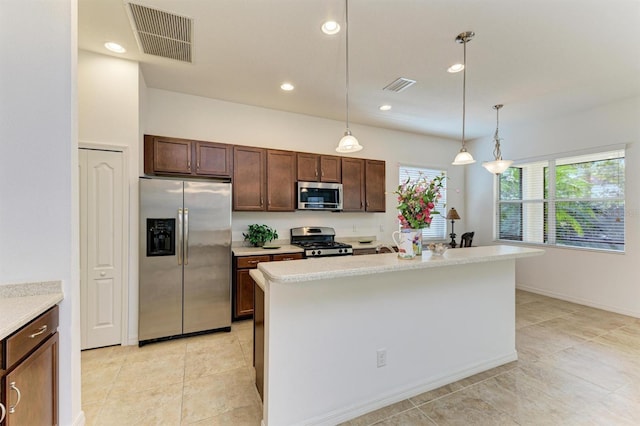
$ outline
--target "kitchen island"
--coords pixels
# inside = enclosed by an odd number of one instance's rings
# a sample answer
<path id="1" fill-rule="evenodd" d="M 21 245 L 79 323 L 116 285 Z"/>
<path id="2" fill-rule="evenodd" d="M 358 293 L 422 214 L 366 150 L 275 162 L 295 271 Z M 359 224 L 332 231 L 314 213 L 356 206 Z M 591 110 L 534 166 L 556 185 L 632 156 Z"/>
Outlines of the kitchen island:
<path id="1" fill-rule="evenodd" d="M 263 425 L 330 425 L 342 422 L 379 408 L 517 359 L 515 344 L 515 263 L 517 258 L 542 255 L 542 250 L 501 245 L 450 250 L 438 258 L 427 252 L 415 260 L 401 260 L 394 254 L 312 259 L 297 261 L 259 264 L 251 273 L 257 288 L 256 300 L 264 297 L 264 322 L 256 320 L 258 334 L 263 328 L 264 336 L 255 335 L 265 349 L 256 355 L 257 374 L 263 381 Z"/>

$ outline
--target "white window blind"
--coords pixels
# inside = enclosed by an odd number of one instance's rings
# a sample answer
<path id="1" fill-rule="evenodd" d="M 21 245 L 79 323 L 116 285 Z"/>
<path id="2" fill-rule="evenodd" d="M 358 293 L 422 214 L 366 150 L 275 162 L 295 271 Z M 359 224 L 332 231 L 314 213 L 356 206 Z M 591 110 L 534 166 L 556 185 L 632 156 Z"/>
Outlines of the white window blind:
<path id="1" fill-rule="evenodd" d="M 500 176 L 497 215 L 498 239 L 555 245 L 619 251 L 624 251 L 624 206 L 625 202 L 624 187 L 624 177 L 625 151 L 623 149 L 598 153 L 570 156 L 514 165 Z"/>
<path id="2" fill-rule="evenodd" d="M 442 196 L 435 209 L 442 214 L 432 215 L 433 219 L 429 228 L 423 228 L 423 241 L 434 240 L 441 240 L 446 239 L 446 232 L 447 226 L 445 218 L 446 217 L 447 183 L 446 177 L 443 182 L 443 188 L 441 192 Z M 420 167 L 399 165 L 399 185 L 405 183 L 409 177 L 412 183 L 416 181 L 421 177 L 431 180 L 444 174 L 446 176 L 446 171 L 442 170 L 432 169 Z"/>

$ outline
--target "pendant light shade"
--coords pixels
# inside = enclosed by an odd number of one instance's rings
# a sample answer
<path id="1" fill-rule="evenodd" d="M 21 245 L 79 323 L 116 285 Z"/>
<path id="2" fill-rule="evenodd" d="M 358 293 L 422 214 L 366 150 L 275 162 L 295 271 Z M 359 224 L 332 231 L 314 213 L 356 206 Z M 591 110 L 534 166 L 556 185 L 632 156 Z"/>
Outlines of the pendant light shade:
<path id="1" fill-rule="evenodd" d="M 496 130 L 494 136 L 494 142 L 495 144 L 493 153 L 494 155 L 494 160 L 489 162 L 483 162 L 482 166 L 490 172 L 494 174 L 499 174 L 503 173 L 506 169 L 510 167 L 513 161 L 509 160 L 503 160 L 502 157 L 500 147 L 501 138 L 499 136 L 499 111 L 503 106 L 501 103 L 492 107 L 496 110 Z"/>
<path id="2" fill-rule="evenodd" d="M 363 149 L 356 138 L 352 135 L 349 126 L 349 23 L 348 4 L 348 0 L 345 0 L 345 28 L 346 50 L 346 125 L 346 130 L 336 149 L 337 152 L 342 153 L 351 153 L 359 151 Z"/>
<path id="3" fill-rule="evenodd" d="M 451 164 L 456 165 L 463 165 L 475 163 L 475 160 L 471 154 L 464 148 L 462 148 L 458 153 L 454 159 L 453 163 Z"/>
<path id="4" fill-rule="evenodd" d="M 356 152 L 362 150 L 363 148 L 359 143 L 357 139 L 353 136 L 349 130 L 347 130 L 344 135 L 339 142 L 339 144 L 336 150 L 337 152 L 346 153 Z"/>
<path id="5" fill-rule="evenodd" d="M 466 105 L 466 72 L 467 68 L 466 61 L 466 45 L 475 35 L 475 33 L 471 31 L 460 33 L 456 38 L 456 42 L 463 44 L 464 54 L 463 59 L 463 104 L 462 127 L 462 146 L 459 152 L 456 156 L 452 164 L 455 165 L 462 165 L 475 163 L 475 160 L 471 154 L 466 150 L 465 131 Z"/>

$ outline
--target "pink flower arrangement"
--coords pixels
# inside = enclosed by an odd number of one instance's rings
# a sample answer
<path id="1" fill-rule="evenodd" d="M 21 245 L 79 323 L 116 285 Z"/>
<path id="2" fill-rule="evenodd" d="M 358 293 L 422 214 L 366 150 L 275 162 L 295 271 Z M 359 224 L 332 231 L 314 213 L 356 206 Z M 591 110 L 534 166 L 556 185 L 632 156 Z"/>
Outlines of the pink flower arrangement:
<path id="1" fill-rule="evenodd" d="M 420 229 L 429 227 L 432 221 L 433 215 L 440 214 L 436 209 L 438 202 L 442 196 L 440 192 L 443 189 L 445 176 L 441 175 L 429 181 L 425 177 L 421 176 L 417 181 L 411 182 L 410 177 L 402 184 L 398 188 L 394 193 L 398 194 L 398 219 L 402 228 Z"/>

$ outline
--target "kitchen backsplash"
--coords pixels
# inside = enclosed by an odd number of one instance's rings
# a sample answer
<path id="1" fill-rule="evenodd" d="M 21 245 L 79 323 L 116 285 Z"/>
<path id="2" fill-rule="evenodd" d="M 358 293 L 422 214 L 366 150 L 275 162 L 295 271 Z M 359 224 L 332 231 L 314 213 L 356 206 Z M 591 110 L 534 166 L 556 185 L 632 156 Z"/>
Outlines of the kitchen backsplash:
<path id="1" fill-rule="evenodd" d="M 254 223 L 265 224 L 275 229 L 278 233 L 278 240 L 289 241 L 290 228 L 306 226 L 325 226 L 334 228 L 336 232 L 336 238 L 345 237 L 374 236 L 378 239 L 388 240 L 393 231 L 397 229 L 397 221 L 389 221 L 390 214 L 386 213 L 337 213 L 329 212 L 298 211 L 290 213 L 246 212 L 232 212 L 232 241 L 243 241 L 242 233 L 247 231 L 249 225 Z"/>

